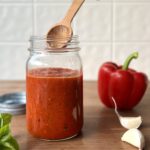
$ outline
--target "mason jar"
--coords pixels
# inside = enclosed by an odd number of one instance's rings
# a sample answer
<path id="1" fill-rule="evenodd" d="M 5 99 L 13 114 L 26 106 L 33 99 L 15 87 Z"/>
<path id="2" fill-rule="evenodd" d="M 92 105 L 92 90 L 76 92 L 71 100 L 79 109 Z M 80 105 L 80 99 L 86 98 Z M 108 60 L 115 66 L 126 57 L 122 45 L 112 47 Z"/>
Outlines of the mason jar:
<path id="1" fill-rule="evenodd" d="M 26 108 L 27 128 L 30 134 L 37 138 L 49 140 L 62 140 L 71 138 L 79 134 L 83 125 L 83 80 L 82 65 L 80 57 L 78 53 L 80 49 L 79 45 L 78 36 L 73 36 L 70 40 L 66 39 L 54 39 L 45 37 L 33 36 L 30 39 L 30 47 L 29 49 L 30 55 L 27 61 L 26 74 L 26 85 L 27 103 Z M 50 47 L 49 42 L 56 42 L 66 44 L 61 48 L 54 48 Z"/>

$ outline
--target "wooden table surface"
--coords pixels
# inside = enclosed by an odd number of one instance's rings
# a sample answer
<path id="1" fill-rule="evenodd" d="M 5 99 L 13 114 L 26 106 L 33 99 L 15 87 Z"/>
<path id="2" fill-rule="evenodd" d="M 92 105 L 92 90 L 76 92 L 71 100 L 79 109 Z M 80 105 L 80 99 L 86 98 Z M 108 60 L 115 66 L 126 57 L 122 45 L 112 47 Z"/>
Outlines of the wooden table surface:
<path id="1" fill-rule="evenodd" d="M 81 134 L 77 137 L 70 140 L 59 142 L 49 142 L 36 139 L 29 135 L 26 129 L 25 115 L 21 116 L 15 116 L 13 119 L 11 128 L 13 134 L 18 141 L 20 145 L 20 150 L 137 150 L 132 146 L 121 141 L 120 139 L 122 135 L 126 130 L 120 126 L 118 119 L 115 114 L 113 110 L 105 108 L 99 101 L 97 93 L 97 87 L 96 82 L 85 82 L 84 85 L 84 126 Z M 132 111 L 124 112 L 120 112 L 124 115 L 130 115 L 134 116 L 138 115 L 142 115 L 143 119 L 143 124 L 141 130 L 145 136 L 146 142 L 146 146 L 145 150 L 150 149 L 150 121 L 149 117 L 150 113 L 150 89 L 149 87 L 141 103 Z M 8 92 L 11 92 L 25 90 L 25 83 L 22 81 L 0 81 L 0 94 Z"/>

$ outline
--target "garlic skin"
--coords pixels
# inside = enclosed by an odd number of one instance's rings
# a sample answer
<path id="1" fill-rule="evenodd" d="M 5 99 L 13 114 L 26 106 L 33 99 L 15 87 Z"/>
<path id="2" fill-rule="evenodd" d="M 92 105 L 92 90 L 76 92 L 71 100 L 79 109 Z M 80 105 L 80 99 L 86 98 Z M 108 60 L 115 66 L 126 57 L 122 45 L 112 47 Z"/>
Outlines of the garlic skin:
<path id="1" fill-rule="evenodd" d="M 138 148 L 140 149 L 138 150 L 142 150 L 145 146 L 145 140 L 143 135 L 141 131 L 137 129 L 131 129 L 127 131 L 126 131 L 121 138 L 121 140 L 130 144 Z"/>
<path id="2" fill-rule="evenodd" d="M 124 128 L 129 129 L 136 128 L 136 129 L 140 127 L 142 123 L 142 117 L 141 116 L 135 117 L 124 117 L 120 116 L 119 119 L 121 124 Z"/>

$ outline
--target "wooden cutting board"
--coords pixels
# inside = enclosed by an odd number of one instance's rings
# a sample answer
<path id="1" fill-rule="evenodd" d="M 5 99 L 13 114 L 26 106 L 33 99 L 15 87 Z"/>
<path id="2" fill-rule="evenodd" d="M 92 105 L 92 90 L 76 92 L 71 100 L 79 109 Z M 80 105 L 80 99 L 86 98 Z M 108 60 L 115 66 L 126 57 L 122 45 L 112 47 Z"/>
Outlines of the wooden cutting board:
<path id="1" fill-rule="evenodd" d="M 65 141 L 61 142 L 49 142 L 36 139 L 29 135 L 26 129 L 25 115 L 19 116 L 14 116 L 12 124 L 12 130 L 13 134 L 18 141 L 20 145 L 20 150 L 135 150 L 137 149 L 121 141 L 120 139 L 122 135 L 126 130 L 120 126 L 118 119 L 115 114 L 113 110 L 105 108 L 100 102 L 97 93 L 97 86 L 96 82 L 89 81 L 84 83 L 84 126 L 81 134 L 77 137 L 70 140 Z M 149 150 L 150 148 L 150 93 L 150 89 L 149 87 L 141 103 L 132 111 L 124 112 L 120 112 L 124 115 L 130 115 L 134 116 L 138 115 L 142 115 L 143 119 L 143 124 L 141 130 L 145 136 L 146 140 L 146 146 L 145 150 Z M 0 81 L 0 93 L 19 91 L 25 90 L 25 81 Z"/>

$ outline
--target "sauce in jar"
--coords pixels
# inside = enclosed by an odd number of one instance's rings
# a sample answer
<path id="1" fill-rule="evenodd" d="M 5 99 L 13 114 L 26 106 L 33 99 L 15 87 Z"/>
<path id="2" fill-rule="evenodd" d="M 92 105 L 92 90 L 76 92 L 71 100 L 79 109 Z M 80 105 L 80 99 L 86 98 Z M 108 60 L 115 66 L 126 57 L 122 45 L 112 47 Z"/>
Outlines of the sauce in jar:
<path id="1" fill-rule="evenodd" d="M 82 73 L 77 70 L 61 68 L 39 68 L 35 69 L 27 71 L 27 127 L 29 132 L 35 137 L 43 139 L 56 140 L 64 139 L 73 137 L 79 133 L 83 125 L 83 84 Z"/>

